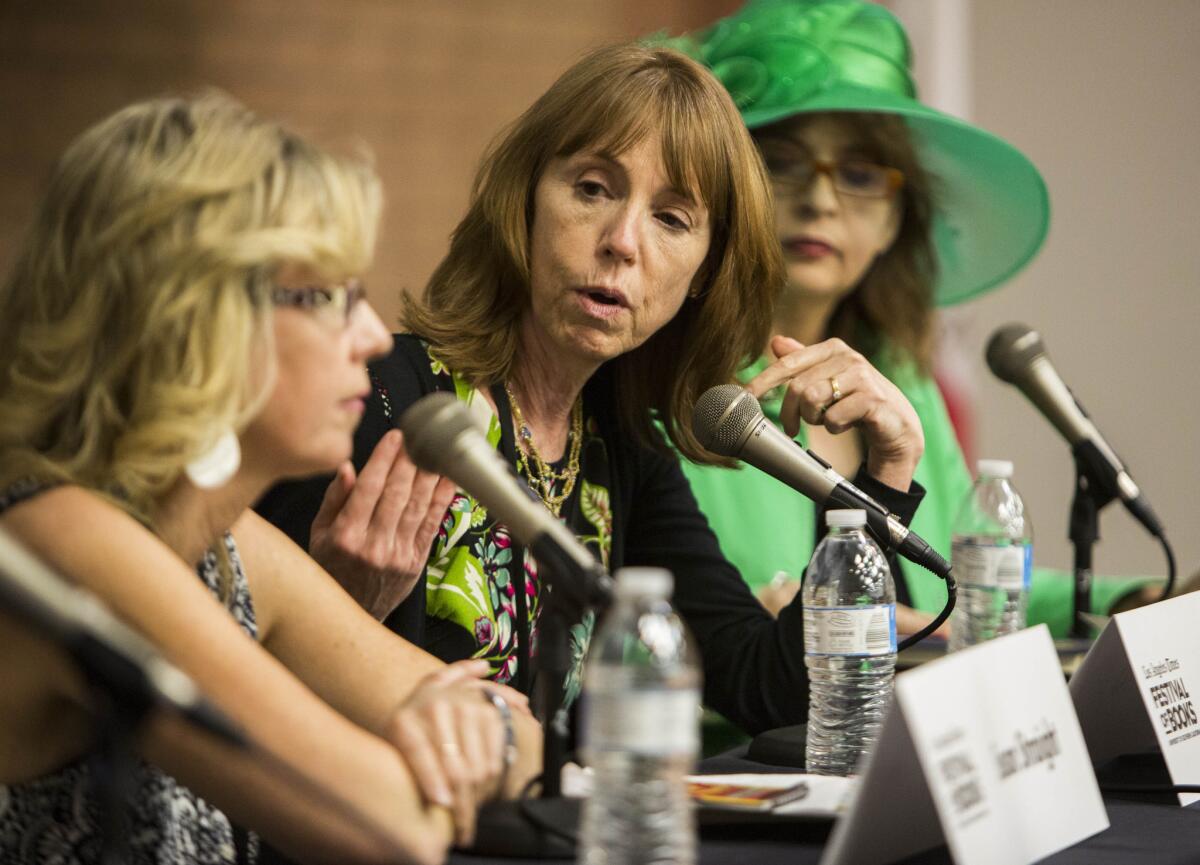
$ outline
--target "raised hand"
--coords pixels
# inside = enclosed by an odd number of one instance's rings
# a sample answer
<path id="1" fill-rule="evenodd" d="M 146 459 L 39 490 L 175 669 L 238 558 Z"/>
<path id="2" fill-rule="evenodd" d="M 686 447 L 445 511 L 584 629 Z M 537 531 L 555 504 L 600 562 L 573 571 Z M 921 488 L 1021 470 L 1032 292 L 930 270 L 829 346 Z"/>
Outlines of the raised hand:
<path id="1" fill-rule="evenodd" d="M 798 433 L 801 419 L 812 425 L 821 425 L 836 434 L 855 427 L 861 430 L 867 446 L 867 470 L 874 478 L 898 490 L 907 490 L 924 449 L 923 431 L 914 409 L 898 388 L 863 357 L 839 339 L 829 339 L 808 347 L 789 337 L 777 336 L 771 340 L 771 349 L 779 358 L 748 383 L 747 388 L 757 397 L 782 384 L 787 388 L 781 411 L 784 430 L 793 437 Z"/>
<path id="2" fill-rule="evenodd" d="M 375 618 L 382 621 L 411 593 L 422 572 L 443 517 L 452 500 L 456 487 L 448 479 L 419 470 L 407 455 L 400 431 L 391 429 L 379 442 L 358 476 L 349 461 L 341 465 L 328 488 L 311 528 L 309 553 Z"/>

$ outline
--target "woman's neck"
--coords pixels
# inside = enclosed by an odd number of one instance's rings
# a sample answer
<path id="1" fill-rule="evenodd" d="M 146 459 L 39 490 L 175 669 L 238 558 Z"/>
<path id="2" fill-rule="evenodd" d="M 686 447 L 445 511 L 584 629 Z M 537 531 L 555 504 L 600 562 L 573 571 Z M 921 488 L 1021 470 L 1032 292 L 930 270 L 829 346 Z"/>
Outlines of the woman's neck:
<path id="1" fill-rule="evenodd" d="M 593 362 L 565 356 L 527 325 L 523 330 L 519 351 L 507 384 L 532 435 L 535 447 L 544 460 L 553 463 L 562 457 L 566 449 L 572 410 L 583 388 L 599 366 Z"/>
<path id="2" fill-rule="evenodd" d="M 828 328 L 838 304 L 842 300 L 842 296 L 819 296 L 785 289 L 778 302 L 774 320 L 774 334 L 779 334 L 793 338 L 807 346 L 823 341 L 828 335 Z"/>
<path id="3" fill-rule="evenodd" d="M 154 517 L 156 530 L 161 539 L 189 564 L 199 563 L 205 553 L 267 489 L 269 484 L 247 478 L 243 469 L 223 487 L 207 490 L 196 487 L 183 475 L 160 502 Z"/>

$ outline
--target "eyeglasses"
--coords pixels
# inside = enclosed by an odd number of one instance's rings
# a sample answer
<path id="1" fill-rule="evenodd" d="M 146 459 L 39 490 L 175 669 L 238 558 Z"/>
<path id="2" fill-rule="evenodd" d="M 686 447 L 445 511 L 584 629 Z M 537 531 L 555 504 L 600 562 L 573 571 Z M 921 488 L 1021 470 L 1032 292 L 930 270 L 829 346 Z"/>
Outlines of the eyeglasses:
<path id="1" fill-rule="evenodd" d="M 836 160 L 815 160 L 802 148 L 764 147 L 764 161 L 774 184 L 789 190 L 807 190 L 819 173 L 829 177 L 837 193 L 864 198 L 888 198 L 904 185 L 904 175 L 900 170 L 858 159 Z"/>
<path id="2" fill-rule="evenodd" d="M 293 287 L 274 286 L 271 297 L 274 305 L 314 311 L 317 316 L 328 319 L 343 327 L 348 326 L 355 306 L 366 297 L 366 289 L 362 281 L 356 278 L 351 278 L 342 283 L 328 286 L 315 286 Z"/>

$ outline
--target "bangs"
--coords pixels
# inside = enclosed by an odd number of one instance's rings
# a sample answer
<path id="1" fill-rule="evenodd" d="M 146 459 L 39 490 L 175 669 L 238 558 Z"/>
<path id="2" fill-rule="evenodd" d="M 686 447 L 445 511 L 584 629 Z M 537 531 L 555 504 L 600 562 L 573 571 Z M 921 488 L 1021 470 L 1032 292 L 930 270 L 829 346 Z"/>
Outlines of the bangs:
<path id="1" fill-rule="evenodd" d="M 225 243 L 233 247 L 234 264 L 248 266 L 265 261 L 298 263 L 309 266 L 326 278 L 337 279 L 363 272 L 372 261 L 382 197 L 378 181 L 368 161 L 333 157 L 291 136 L 283 139 L 278 158 L 271 163 L 256 182 L 243 192 L 252 215 L 250 230 L 243 233 L 225 233 Z"/>
<path id="2" fill-rule="evenodd" d="M 372 260 L 381 203 L 380 186 L 368 161 L 333 157 L 293 138 L 283 144 L 283 159 L 279 169 L 284 176 L 278 186 L 278 202 L 268 217 L 268 223 L 279 227 L 276 231 L 294 236 L 300 248 L 290 250 L 286 257 L 310 264 L 332 279 L 363 272 Z"/>
<path id="3" fill-rule="evenodd" d="M 572 99 L 562 119 L 557 145 L 550 151 L 559 159 L 587 150 L 620 155 L 652 134 L 659 134 L 663 164 L 672 187 L 707 207 L 712 225 L 724 224 L 728 212 L 730 155 L 728 146 L 712 119 L 710 96 L 694 81 L 660 68 L 650 67 L 624 78 L 611 77 L 587 92 L 587 98 Z"/>

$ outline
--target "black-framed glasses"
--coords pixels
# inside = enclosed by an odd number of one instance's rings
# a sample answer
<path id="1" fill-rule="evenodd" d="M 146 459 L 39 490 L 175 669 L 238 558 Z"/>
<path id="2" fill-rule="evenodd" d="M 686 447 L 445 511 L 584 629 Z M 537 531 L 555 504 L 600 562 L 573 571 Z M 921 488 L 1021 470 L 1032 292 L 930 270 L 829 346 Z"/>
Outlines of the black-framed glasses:
<path id="1" fill-rule="evenodd" d="M 829 177 L 837 193 L 864 198 L 888 198 L 903 187 L 905 177 L 898 169 L 855 158 L 832 160 L 815 159 L 803 149 L 778 145 L 763 146 L 764 161 L 774 183 L 788 190 L 807 190 L 819 173 Z"/>
<path id="2" fill-rule="evenodd" d="M 275 305 L 314 311 L 316 315 L 327 318 L 344 327 L 348 325 L 355 306 L 366 297 L 366 288 L 362 281 L 356 278 L 351 278 L 339 284 L 295 287 L 275 286 L 272 291 L 271 299 Z"/>

